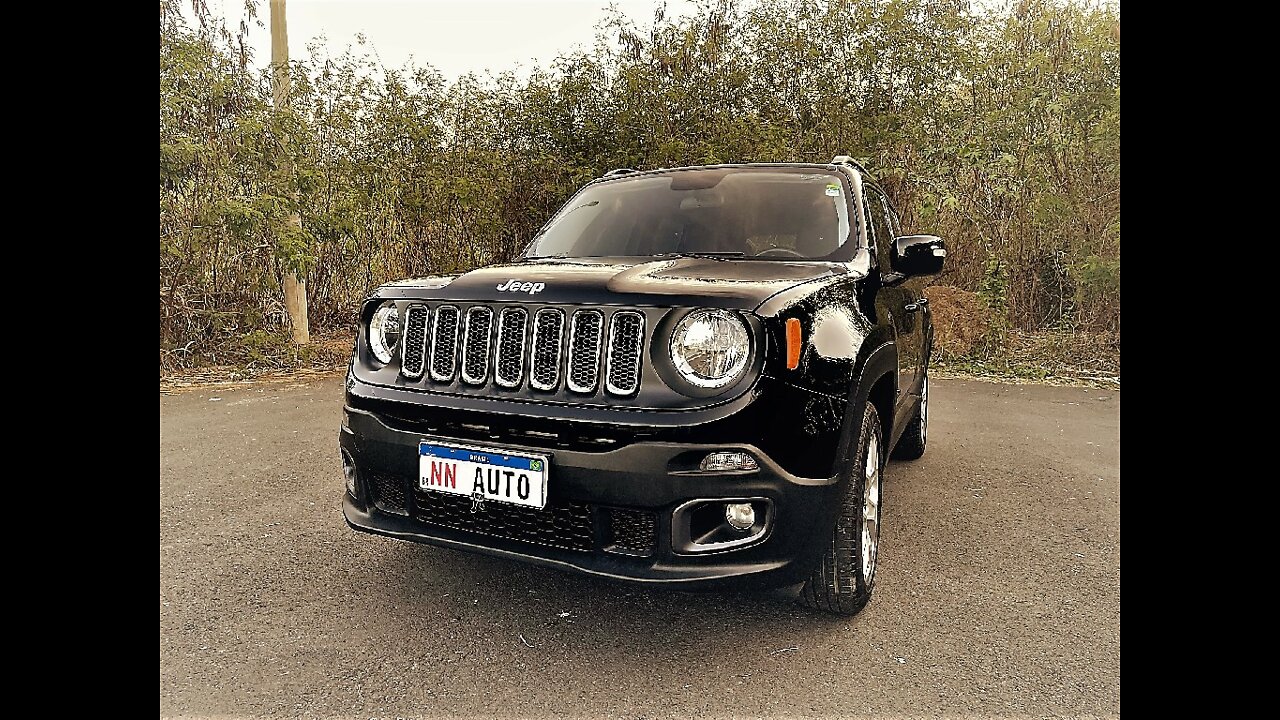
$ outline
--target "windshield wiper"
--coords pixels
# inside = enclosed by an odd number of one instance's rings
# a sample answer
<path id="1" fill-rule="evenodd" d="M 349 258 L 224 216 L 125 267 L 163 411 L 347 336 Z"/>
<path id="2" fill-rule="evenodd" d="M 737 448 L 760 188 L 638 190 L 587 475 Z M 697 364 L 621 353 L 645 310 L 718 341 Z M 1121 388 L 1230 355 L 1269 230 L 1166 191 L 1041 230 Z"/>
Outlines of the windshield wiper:
<path id="1" fill-rule="evenodd" d="M 746 253 L 739 251 L 727 251 L 719 252 L 711 251 L 705 252 L 694 251 L 690 252 L 676 252 L 658 253 L 657 256 L 662 257 L 685 257 L 709 259 L 720 261 L 724 261 L 730 258 L 735 258 L 744 257 Z"/>

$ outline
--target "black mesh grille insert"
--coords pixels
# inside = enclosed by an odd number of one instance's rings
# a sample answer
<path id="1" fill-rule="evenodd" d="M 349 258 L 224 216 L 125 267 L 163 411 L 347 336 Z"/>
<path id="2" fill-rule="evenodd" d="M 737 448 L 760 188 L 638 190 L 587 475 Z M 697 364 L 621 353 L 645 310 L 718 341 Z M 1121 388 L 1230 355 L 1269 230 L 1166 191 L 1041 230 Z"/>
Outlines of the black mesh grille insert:
<path id="1" fill-rule="evenodd" d="M 612 394 L 624 396 L 634 394 L 638 388 L 644 329 L 644 317 L 638 313 L 630 311 L 618 311 L 612 317 L 610 326 L 609 345 L 606 380 L 606 389 Z"/>
<path id="2" fill-rule="evenodd" d="M 403 343 L 401 373 L 409 378 L 418 378 L 423 374 L 426 350 L 426 330 L 429 313 L 427 307 L 414 305 L 408 308 L 406 312 L 405 329 Z"/>
<path id="3" fill-rule="evenodd" d="M 417 491 L 415 495 L 417 519 L 425 523 L 495 537 L 576 551 L 590 552 L 594 546 L 589 505 L 574 503 L 552 505 L 539 509 L 488 501 L 475 512 L 471 512 L 472 501 L 469 497 L 433 492 Z"/>
<path id="4" fill-rule="evenodd" d="M 436 311 L 432 334 L 431 367 L 431 377 L 438 381 L 448 381 L 452 379 L 455 372 L 460 311 L 456 306 L 441 306 Z"/>
<path id="5" fill-rule="evenodd" d="M 495 370 L 495 378 L 498 384 L 505 387 L 516 387 L 521 383 L 525 350 L 525 335 L 528 316 L 527 310 L 520 308 L 506 308 L 499 314 L 499 321 Z"/>
<path id="6" fill-rule="evenodd" d="M 601 345 L 603 333 L 603 316 L 598 310 L 577 311 L 573 317 L 570 335 L 569 364 L 566 380 L 566 384 L 571 391 L 582 393 L 590 393 L 595 391 L 598 382 Z"/>
<path id="7" fill-rule="evenodd" d="M 616 509 L 609 509 L 611 545 L 605 549 L 615 552 L 644 556 L 652 555 L 656 546 L 656 531 L 657 523 L 655 514 L 647 511 Z"/>
<path id="8" fill-rule="evenodd" d="M 534 319 L 534 335 L 530 374 L 530 384 L 535 388 L 542 390 L 553 390 L 559 382 L 561 350 L 564 326 L 564 315 L 561 311 L 553 309 L 544 309 L 537 312 Z"/>
<path id="9" fill-rule="evenodd" d="M 400 477 L 388 474 L 378 473 L 372 473 L 367 476 L 368 480 L 367 486 L 374 504 L 382 511 L 402 515 L 407 515 L 407 508 L 405 486 Z"/>
<path id="10" fill-rule="evenodd" d="M 490 353 L 490 337 L 493 321 L 493 311 L 486 307 L 473 307 L 467 311 L 464 338 L 462 373 L 463 380 L 471 384 L 482 384 L 487 376 Z"/>

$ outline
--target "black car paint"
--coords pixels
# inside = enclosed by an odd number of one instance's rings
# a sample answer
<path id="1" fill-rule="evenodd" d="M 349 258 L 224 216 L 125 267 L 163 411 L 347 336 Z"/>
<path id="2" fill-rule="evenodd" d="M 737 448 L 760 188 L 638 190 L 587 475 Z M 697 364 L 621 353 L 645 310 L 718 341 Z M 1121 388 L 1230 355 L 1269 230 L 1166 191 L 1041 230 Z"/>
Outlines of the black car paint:
<path id="1" fill-rule="evenodd" d="M 848 178 L 851 226 L 857 245 L 848 262 L 725 260 L 689 257 L 534 259 L 483 268 L 460 275 L 401 281 L 378 288 L 364 307 L 346 391 L 349 423 L 344 424 L 340 442 L 362 472 L 371 467 L 416 479 L 416 442 L 427 437 L 550 453 L 553 461 L 552 495 L 604 505 L 645 508 L 659 513 L 659 550 L 644 560 L 595 551 L 585 555 L 424 525 L 409 517 L 391 516 L 347 494 L 343 511 L 353 528 L 400 538 L 520 558 L 619 579 L 692 588 L 780 586 L 804 580 L 826 543 L 847 483 L 865 402 L 876 404 L 891 449 L 916 408 L 932 339 L 928 306 L 868 241 L 859 171 L 838 165 Z M 643 311 L 653 329 L 639 396 L 632 398 L 543 396 L 525 386 L 508 392 L 490 384 L 477 391 L 457 383 L 406 382 L 395 367 L 382 368 L 366 348 L 367 323 L 377 305 L 386 300 L 537 306 L 619 306 Z M 739 311 L 748 319 L 753 337 L 753 369 L 739 382 L 716 393 L 683 392 L 663 368 L 662 334 L 680 314 L 703 306 Z M 768 535 L 748 546 L 707 556 L 682 554 L 672 547 L 671 510 L 685 499 L 747 497 L 768 498 L 776 507 Z M 760 472 L 711 475 L 696 472 L 697 459 L 713 450 L 743 449 L 760 459 Z M 795 317 L 805 331 L 799 368 L 786 369 L 785 322 Z M 543 285 L 537 293 L 498 290 L 512 280 Z M 607 181 L 624 182 L 638 173 Z"/>
<path id="2" fill-rule="evenodd" d="M 656 258 L 610 257 L 562 259 L 534 259 L 484 267 L 450 278 L 445 285 L 436 278 L 403 281 L 383 286 L 374 292 L 373 299 L 442 299 L 461 302 L 543 302 L 570 305 L 654 305 L 678 307 L 720 307 L 751 311 L 770 297 L 797 284 L 843 276 L 851 272 L 844 263 L 729 260 L 694 257 L 671 256 Z M 538 293 L 498 290 L 512 278 L 544 285 Z"/>

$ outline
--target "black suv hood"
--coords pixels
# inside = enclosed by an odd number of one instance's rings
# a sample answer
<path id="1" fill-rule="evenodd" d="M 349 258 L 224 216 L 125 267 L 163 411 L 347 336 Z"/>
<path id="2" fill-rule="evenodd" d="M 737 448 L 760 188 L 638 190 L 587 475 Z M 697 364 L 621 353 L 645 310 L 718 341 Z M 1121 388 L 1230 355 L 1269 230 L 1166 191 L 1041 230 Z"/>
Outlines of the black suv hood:
<path id="1" fill-rule="evenodd" d="M 669 306 L 711 306 L 753 310 L 771 296 L 797 284 L 843 276 L 850 271 L 840 263 L 757 260 L 718 260 L 694 257 L 644 258 L 605 257 L 564 260 L 534 260 L 490 266 L 459 275 L 410 279 L 382 286 L 374 296 L 385 298 L 417 298 L 481 302 L 504 301 L 555 304 L 605 304 Z"/>

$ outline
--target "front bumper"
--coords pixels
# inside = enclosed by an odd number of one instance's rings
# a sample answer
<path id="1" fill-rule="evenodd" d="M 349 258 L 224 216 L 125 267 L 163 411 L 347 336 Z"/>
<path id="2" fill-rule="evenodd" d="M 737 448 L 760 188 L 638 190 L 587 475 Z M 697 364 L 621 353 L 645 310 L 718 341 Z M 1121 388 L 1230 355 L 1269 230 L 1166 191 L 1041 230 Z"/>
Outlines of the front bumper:
<path id="1" fill-rule="evenodd" d="M 473 514 L 468 498 L 417 491 L 418 442 L 427 439 L 475 445 L 475 439 L 449 437 L 423 428 L 405 427 L 394 418 L 347 406 L 340 442 L 358 472 L 358 498 L 346 494 L 343 506 L 346 522 L 355 529 L 405 540 L 524 560 L 620 581 L 688 589 L 759 589 L 793 585 L 806 579 L 829 541 L 840 489 L 836 479 L 800 478 L 789 473 L 753 444 L 637 441 L 611 449 L 550 447 L 504 442 L 497 446 L 551 455 L 547 509 L 535 510 L 490 502 Z M 742 546 L 710 552 L 689 552 L 676 511 L 691 500 L 728 501 L 751 498 L 768 506 L 768 521 L 758 540 Z M 751 472 L 703 473 L 696 470 L 698 461 L 711 451 L 744 451 L 756 458 L 760 469 Z"/>

